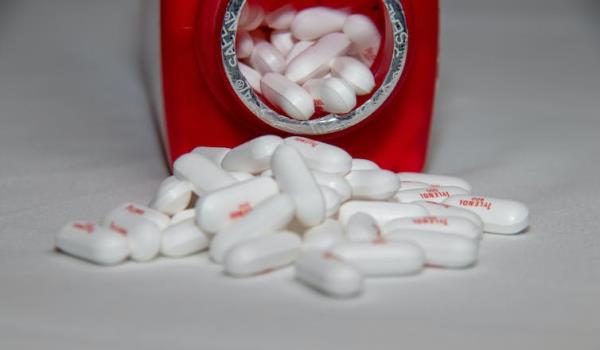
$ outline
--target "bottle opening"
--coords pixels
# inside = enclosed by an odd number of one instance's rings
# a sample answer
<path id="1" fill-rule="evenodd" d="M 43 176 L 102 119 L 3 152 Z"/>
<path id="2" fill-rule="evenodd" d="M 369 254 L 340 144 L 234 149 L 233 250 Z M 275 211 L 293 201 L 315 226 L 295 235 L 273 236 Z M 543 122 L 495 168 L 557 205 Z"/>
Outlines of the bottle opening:
<path id="1" fill-rule="evenodd" d="M 338 132 L 353 126 L 370 117 L 388 98 L 400 80 L 405 64 L 408 41 L 404 12 L 398 0 L 362 0 L 349 3 L 342 1 L 298 1 L 282 3 L 278 1 L 244 0 L 231 0 L 227 5 L 221 30 L 222 58 L 225 74 L 234 91 L 249 110 L 260 120 L 270 126 L 289 133 L 309 135 L 320 135 Z"/>

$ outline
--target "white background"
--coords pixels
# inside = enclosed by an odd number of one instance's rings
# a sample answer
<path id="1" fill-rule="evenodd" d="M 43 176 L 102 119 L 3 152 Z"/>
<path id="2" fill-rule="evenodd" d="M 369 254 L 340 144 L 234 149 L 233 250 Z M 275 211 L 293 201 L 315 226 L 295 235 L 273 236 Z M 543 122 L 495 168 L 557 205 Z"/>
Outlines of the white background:
<path id="1" fill-rule="evenodd" d="M 294 282 L 290 269 L 252 280 L 225 279 L 217 266 L 207 264 L 205 256 L 102 268 L 52 252 L 53 235 L 67 219 L 98 219 L 111 208 L 126 200 L 148 202 L 156 186 L 167 174 L 140 66 L 145 2 L 74 0 L 4 1 L 0 2 L 0 343 L 1 349 L 174 349 L 418 349 L 600 349 L 600 235 L 599 228 L 600 92 L 600 5 L 595 0 L 537 1 L 447 0 L 442 5 L 442 39 L 440 83 L 428 168 L 431 172 L 457 175 L 468 179 L 478 193 L 522 200 L 532 209 L 531 231 L 518 237 L 485 236 L 479 266 L 462 272 L 428 269 L 417 277 L 389 280 L 368 280 L 366 292 L 359 300 L 329 300 Z"/>

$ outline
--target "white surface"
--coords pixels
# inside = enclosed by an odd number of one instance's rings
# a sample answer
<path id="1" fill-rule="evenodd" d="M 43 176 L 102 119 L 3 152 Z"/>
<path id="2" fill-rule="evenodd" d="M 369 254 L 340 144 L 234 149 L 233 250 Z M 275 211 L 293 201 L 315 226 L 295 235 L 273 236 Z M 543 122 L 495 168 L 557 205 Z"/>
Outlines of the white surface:
<path id="1" fill-rule="evenodd" d="M 217 349 L 371 349 L 427 348 L 446 349 L 598 349 L 600 345 L 600 236 L 598 231 L 600 123 L 597 106 L 600 89 L 600 6 L 595 0 L 530 1 L 454 0 L 443 3 L 443 38 L 439 94 L 428 171 L 465 177 L 478 193 L 521 200 L 531 207 L 531 231 L 516 237 L 486 236 L 482 242 L 479 266 L 462 272 L 427 269 L 420 275 L 401 279 L 367 280 L 365 294 L 357 300 L 329 300 L 295 282 L 290 270 L 249 280 L 228 279 L 204 255 L 145 264 L 128 263 L 118 267 L 99 267 L 52 252 L 54 232 L 71 219 L 98 219 L 109 209 L 127 200 L 147 202 L 167 172 L 139 67 L 140 30 L 142 23 L 138 16 L 146 5 L 133 1 L 15 1 L 0 1 L 0 244 L 0 348 L 5 349 L 172 349 L 176 348 Z"/>

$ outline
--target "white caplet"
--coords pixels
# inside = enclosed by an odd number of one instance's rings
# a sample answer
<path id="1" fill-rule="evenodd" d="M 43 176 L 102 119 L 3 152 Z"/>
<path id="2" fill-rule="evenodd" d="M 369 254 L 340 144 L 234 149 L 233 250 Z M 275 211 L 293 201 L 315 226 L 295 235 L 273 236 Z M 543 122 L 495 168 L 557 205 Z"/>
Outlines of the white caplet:
<path id="1" fill-rule="evenodd" d="M 261 88 L 260 84 L 262 76 L 258 71 L 247 65 L 241 62 L 237 62 L 241 73 L 247 81 L 250 87 L 256 92 L 261 93 Z"/>
<path id="2" fill-rule="evenodd" d="M 313 45 L 306 49 L 288 63 L 285 73 L 286 77 L 290 80 L 301 84 L 308 80 L 322 75 L 329 70 L 329 62 L 336 57 L 344 54 L 350 46 L 350 41 L 343 33 L 332 33 L 323 37 Z"/>
<path id="3" fill-rule="evenodd" d="M 357 212 L 350 217 L 345 227 L 346 237 L 350 242 L 373 242 L 382 238 L 382 231 L 380 227 L 372 216 L 363 212 Z"/>
<path id="4" fill-rule="evenodd" d="M 270 164 L 271 158 L 275 150 L 283 141 L 281 137 L 273 135 L 265 135 L 253 139 L 234 148 L 225 156 L 222 162 L 223 169 L 230 171 L 238 171 L 256 174 L 261 172 L 270 168 Z"/>
<path id="5" fill-rule="evenodd" d="M 434 186 L 451 187 L 460 187 L 471 193 L 472 187 L 467 181 L 460 178 L 451 176 L 409 172 L 401 172 L 397 174 L 401 181 L 408 181 L 421 182 L 429 184 Z"/>
<path id="6" fill-rule="evenodd" d="M 340 114 L 348 113 L 353 110 L 356 105 L 356 96 L 353 88 L 342 79 L 330 77 L 332 78 L 318 79 L 313 79 L 309 80 L 303 84 L 303 88 L 309 92 L 314 100 L 316 106 L 329 113 Z"/>
<path id="7" fill-rule="evenodd" d="M 126 202 L 118 206 L 109 212 L 104 218 L 102 222 L 103 226 L 109 226 L 111 221 L 113 221 L 115 217 L 120 216 L 124 213 L 131 215 L 139 216 L 155 224 L 160 230 L 164 230 L 170 223 L 170 218 L 165 214 L 151 208 L 135 203 L 130 202 Z"/>
<path id="8" fill-rule="evenodd" d="M 254 47 L 254 43 L 252 37 L 248 32 L 242 31 L 237 34 L 236 41 L 236 54 L 238 59 L 242 59 L 247 58 L 251 55 Z"/>
<path id="9" fill-rule="evenodd" d="M 281 191 L 290 194 L 296 206 L 296 217 L 300 223 L 308 227 L 317 225 L 323 222 L 326 216 L 325 201 L 320 189 L 302 157 L 294 147 L 284 143 L 277 148 L 272 158 L 272 168 L 275 179 Z M 269 179 L 268 177 L 260 177 L 262 178 Z"/>
<path id="10" fill-rule="evenodd" d="M 345 80 L 354 90 L 357 95 L 366 95 L 370 93 L 375 86 L 375 80 L 373 74 L 368 67 L 359 61 L 351 57 L 337 57 L 330 62 L 331 71 L 333 76 Z"/>
<path id="11" fill-rule="evenodd" d="M 308 92 L 301 87 L 280 74 L 274 73 L 268 73 L 261 79 L 261 90 L 264 97 L 271 103 L 280 108 L 290 117 L 297 120 L 307 120 L 315 113 L 314 101 Z"/>
<path id="12" fill-rule="evenodd" d="M 202 230 L 208 233 L 215 233 L 225 228 L 235 221 L 243 217 L 253 210 L 260 202 L 278 193 L 278 187 L 274 180 L 268 177 L 256 177 L 251 179 L 237 183 L 233 185 L 210 193 L 200 198 L 196 204 L 196 222 Z"/>
<path id="13" fill-rule="evenodd" d="M 195 218 L 196 217 L 196 213 L 195 208 L 191 208 L 179 212 L 172 216 L 169 225 L 169 227 L 177 224 L 186 220 Z"/>
<path id="14" fill-rule="evenodd" d="M 361 273 L 354 267 L 335 256 L 330 252 L 310 251 L 305 253 L 296 261 L 295 268 L 297 279 L 307 285 L 329 296 L 343 298 L 359 296 L 364 288 L 364 282 Z"/>
<path id="15" fill-rule="evenodd" d="M 218 165 L 214 162 L 203 156 L 197 153 L 189 153 L 179 157 L 174 163 L 173 168 L 174 174 L 178 179 L 190 182 L 194 187 L 194 192 L 201 196 L 205 194 L 236 183 L 235 179 Z"/>
<path id="16" fill-rule="evenodd" d="M 381 168 L 373 161 L 367 159 L 353 158 L 352 162 L 352 166 L 351 171 L 358 170 L 377 170 Z"/>
<path id="17" fill-rule="evenodd" d="M 129 246 L 130 254 L 132 259 L 141 262 L 146 262 L 155 258 L 158 254 L 160 249 L 161 231 L 157 225 L 143 216 L 127 210 L 118 210 L 110 213 L 104 220 L 104 226 L 113 231 L 126 236 Z"/>
<path id="18" fill-rule="evenodd" d="M 356 51 L 356 55 L 368 66 L 372 65 L 378 53 L 381 43 L 381 36 L 378 29 L 370 18 L 364 15 L 359 14 L 355 14 L 347 17 L 347 18 L 344 24 L 343 31 L 351 40 Z"/>
<path id="19" fill-rule="evenodd" d="M 372 216 L 381 227 L 393 219 L 405 217 L 424 216 L 428 214 L 426 209 L 416 204 L 410 204 L 387 202 L 365 201 L 350 201 L 345 203 L 340 207 L 339 214 L 339 221 L 346 226 L 351 216 L 359 212 L 363 212 Z"/>
<path id="20" fill-rule="evenodd" d="M 459 217 L 464 218 L 470 221 L 477 227 L 483 231 L 483 223 L 480 217 L 472 211 L 457 207 L 449 205 L 445 203 L 438 203 L 427 201 L 421 201 L 416 203 L 417 204 L 423 207 L 428 211 L 430 216 L 438 216 Z"/>
<path id="21" fill-rule="evenodd" d="M 386 224 L 383 228 L 384 233 L 388 233 L 400 229 L 405 229 L 431 231 L 455 234 L 469 239 L 480 240 L 482 237 L 482 229 L 467 219 L 459 217 L 431 216 L 425 216 L 421 217 L 415 217 L 394 219 Z"/>
<path id="22" fill-rule="evenodd" d="M 295 43 L 295 41 L 291 33 L 291 32 L 283 30 L 276 30 L 271 33 L 270 39 L 271 43 L 284 57 L 288 55 Z M 285 58 L 284 61 L 285 63 Z"/>
<path id="23" fill-rule="evenodd" d="M 221 162 L 225 155 L 229 152 L 230 148 L 222 147 L 211 147 L 201 146 L 196 148 L 191 152 L 202 156 L 215 163 L 216 165 L 221 166 Z"/>
<path id="24" fill-rule="evenodd" d="M 278 194 L 262 202 L 253 210 L 245 216 L 234 222 L 229 226 L 215 235 L 210 245 L 210 255 L 213 260 L 218 263 L 222 262 L 228 250 L 235 245 L 242 241 L 273 233 L 282 229 L 291 221 L 294 215 L 295 208 L 294 203 L 289 195 L 285 194 Z"/>
<path id="25" fill-rule="evenodd" d="M 330 33 L 338 32 L 342 30 L 347 17 L 347 12 L 326 7 L 310 7 L 297 13 L 291 25 L 291 29 L 295 37 L 301 40 L 314 40 L 322 37 Z"/>
<path id="26" fill-rule="evenodd" d="M 400 186 L 400 182 L 395 173 L 385 170 L 358 170 L 352 171 L 346 176 L 346 179 L 352 188 L 353 198 L 356 199 L 383 200 L 389 199 L 397 193 Z"/>
<path id="27" fill-rule="evenodd" d="M 350 199 L 352 195 L 352 189 L 350 185 L 346 179 L 342 176 L 329 173 L 325 173 L 317 171 L 312 171 L 313 175 L 317 183 L 322 186 L 326 186 L 336 191 L 340 197 L 340 201 L 343 203 Z"/>
<path id="28" fill-rule="evenodd" d="M 321 224 L 313 227 L 305 231 L 303 237 L 303 248 L 305 251 L 312 250 L 326 250 L 330 248 L 334 245 L 344 240 L 344 234 L 342 225 L 336 220 L 331 219 L 327 219 Z"/>
<path id="29" fill-rule="evenodd" d="M 425 255 L 422 249 L 414 244 L 406 242 L 389 242 L 377 240 L 373 242 L 349 242 L 338 244 L 331 249 L 331 253 L 352 265 L 361 273 L 365 276 L 370 277 L 381 277 L 413 275 L 419 273 L 423 268 L 425 261 Z"/>
<path id="30" fill-rule="evenodd" d="M 279 73 L 283 72 L 286 68 L 285 59 L 281 52 L 271 44 L 267 42 L 258 42 L 255 46 L 253 51 L 248 61 L 253 68 L 263 75 L 270 72 Z"/>
<path id="31" fill-rule="evenodd" d="M 207 249 L 210 241 L 208 236 L 203 232 L 199 228 L 195 223 L 194 219 L 191 218 L 168 227 L 162 234 L 160 251 L 163 256 L 175 258 L 190 255 Z"/>
<path id="32" fill-rule="evenodd" d="M 297 234 L 284 231 L 273 234 L 247 240 L 239 243 L 229 250 L 225 257 L 224 264 L 224 271 L 231 276 L 240 277 L 245 277 L 263 273 L 267 273 L 286 266 L 294 262 L 300 253 L 301 241 Z"/>
<path id="33" fill-rule="evenodd" d="M 264 11 L 261 6 L 256 5 L 252 5 L 247 2 L 245 2 L 242 10 L 239 17 L 238 22 L 238 30 L 243 31 L 251 31 L 259 27 L 263 21 L 265 15 Z"/>
<path id="34" fill-rule="evenodd" d="M 453 234 L 440 232 L 402 229 L 390 232 L 386 237 L 386 240 L 393 241 L 406 241 L 411 242 L 421 247 L 425 253 L 426 263 L 431 266 L 451 268 L 463 268 L 471 266 L 476 263 L 478 255 L 478 241 Z"/>
<path id="35" fill-rule="evenodd" d="M 123 262 L 129 256 L 129 247 L 127 239 L 125 236 L 110 230 L 89 222 L 77 221 L 73 221 L 68 223 L 61 228 L 55 238 L 55 246 L 60 251 L 79 258 L 101 265 L 115 265 Z"/>
<path id="36" fill-rule="evenodd" d="M 335 215 L 339 209 L 341 202 L 341 196 L 334 190 L 326 186 L 319 186 L 323 196 L 325 202 L 326 212 L 326 217 L 331 217 Z"/>
<path id="37" fill-rule="evenodd" d="M 529 225 L 529 210 L 523 203 L 510 200 L 496 198 L 479 196 L 460 195 L 451 197 L 443 203 L 468 210 L 478 215 L 484 223 L 484 232 L 503 234 L 516 234 L 525 230 Z"/>
<path id="38" fill-rule="evenodd" d="M 409 190 L 420 189 L 424 189 L 430 187 L 430 185 L 426 183 L 421 182 L 409 181 L 401 181 L 400 184 L 400 191 Z"/>
<path id="39" fill-rule="evenodd" d="M 280 30 L 289 29 L 296 15 L 297 11 L 290 5 L 285 5 L 267 14 L 264 20 L 268 27 L 276 30 Z"/>
<path id="40" fill-rule="evenodd" d="M 303 137 L 297 136 L 291 136 L 284 140 L 285 143 L 295 148 L 302 156 L 306 162 L 307 166 L 312 170 L 326 173 L 330 173 L 340 175 L 345 175 L 350 171 L 352 163 L 352 157 L 346 151 L 339 147 L 318 141 Z"/>
<path id="41" fill-rule="evenodd" d="M 410 203 L 420 201 L 442 202 L 452 196 L 468 194 L 468 191 L 460 187 L 450 187 L 430 186 L 424 189 L 402 190 L 398 191 L 394 196 L 394 200 L 403 203 Z"/>
<path id="42" fill-rule="evenodd" d="M 160 184 L 156 193 L 149 206 L 154 209 L 169 215 L 173 215 L 187 208 L 190 203 L 192 196 L 193 185 L 186 181 L 182 181 L 173 176 L 169 176 Z"/>
<path id="43" fill-rule="evenodd" d="M 286 65 L 288 64 L 301 53 L 314 44 L 314 41 L 297 41 L 287 55 L 286 58 Z"/>

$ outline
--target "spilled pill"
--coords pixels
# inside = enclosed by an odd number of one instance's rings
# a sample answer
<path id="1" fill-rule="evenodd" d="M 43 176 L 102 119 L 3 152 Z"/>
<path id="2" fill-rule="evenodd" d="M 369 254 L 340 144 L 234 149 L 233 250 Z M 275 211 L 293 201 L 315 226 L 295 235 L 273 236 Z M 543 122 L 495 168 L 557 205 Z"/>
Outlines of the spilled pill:
<path id="1" fill-rule="evenodd" d="M 451 197 L 443 203 L 468 210 L 478 215 L 484 223 L 484 232 L 503 234 L 516 234 L 521 232 L 527 228 L 529 224 L 529 210 L 525 205 L 519 202 L 510 200 L 479 196 L 460 195 Z"/>
<path id="2" fill-rule="evenodd" d="M 327 219 L 322 224 L 312 227 L 304 232 L 303 237 L 303 250 L 326 250 L 330 248 L 334 245 L 344 240 L 344 230 L 341 224 L 337 220 Z"/>
<path id="3" fill-rule="evenodd" d="M 277 185 L 273 179 L 268 177 L 257 177 L 245 181 L 239 182 L 231 186 L 214 191 L 200 198 L 196 204 L 196 222 L 202 230 L 208 233 L 214 233 L 219 231 L 230 225 L 234 221 L 243 217 L 253 210 L 255 206 L 264 200 L 278 193 L 279 190 Z"/>
<path id="4" fill-rule="evenodd" d="M 56 248 L 63 252 L 82 259 L 101 265 L 114 265 L 122 262 L 129 256 L 129 246 L 126 236 L 89 222 L 75 221 L 68 223 L 61 228 L 55 238 L 55 244 Z"/>
<path id="5" fill-rule="evenodd" d="M 362 275 L 356 268 L 337 257 L 330 252 L 310 251 L 303 254 L 296 262 L 295 266 L 296 278 L 301 282 L 329 296 L 344 298 L 357 296 L 361 293 L 364 287 L 364 283 Z"/>
<path id="6" fill-rule="evenodd" d="M 161 255 L 174 258 L 186 256 L 207 249 L 209 244 L 209 237 L 203 232 L 199 228 L 195 223 L 194 219 L 191 218 L 170 226 L 162 233 L 160 251 Z"/>
<path id="7" fill-rule="evenodd" d="M 362 275 L 369 277 L 383 277 L 412 275 L 416 274 L 422 270 L 425 262 L 425 254 L 421 248 L 414 244 L 406 242 L 395 242 L 376 241 L 372 242 L 347 242 L 336 245 L 330 250 L 332 254 L 355 267 Z"/>
<path id="8" fill-rule="evenodd" d="M 236 245 L 226 254 L 224 262 L 224 268 L 226 273 L 232 276 L 239 277 L 244 277 L 272 271 L 287 266 L 294 262 L 300 253 L 301 240 L 297 234 L 284 231 L 244 241 Z"/>

